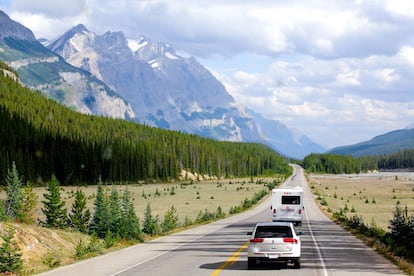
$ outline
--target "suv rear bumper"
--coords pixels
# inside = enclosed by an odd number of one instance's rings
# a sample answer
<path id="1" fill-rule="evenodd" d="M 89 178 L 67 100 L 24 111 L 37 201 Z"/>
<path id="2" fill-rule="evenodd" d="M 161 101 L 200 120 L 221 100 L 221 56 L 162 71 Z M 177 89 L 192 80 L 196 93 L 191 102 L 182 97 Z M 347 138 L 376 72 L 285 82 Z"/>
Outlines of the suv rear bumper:
<path id="1" fill-rule="evenodd" d="M 274 222 L 290 222 L 294 224 L 295 226 L 302 225 L 302 221 L 301 219 L 285 218 L 277 218 L 273 217 L 272 220 Z"/>
<path id="2" fill-rule="evenodd" d="M 293 263 L 300 262 L 300 257 L 280 257 L 276 259 L 270 259 L 266 257 L 248 257 L 248 261 L 249 265 L 254 266 L 264 264 L 262 265 L 269 264 L 273 264 L 280 263 L 284 264 L 289 263 Z"/>

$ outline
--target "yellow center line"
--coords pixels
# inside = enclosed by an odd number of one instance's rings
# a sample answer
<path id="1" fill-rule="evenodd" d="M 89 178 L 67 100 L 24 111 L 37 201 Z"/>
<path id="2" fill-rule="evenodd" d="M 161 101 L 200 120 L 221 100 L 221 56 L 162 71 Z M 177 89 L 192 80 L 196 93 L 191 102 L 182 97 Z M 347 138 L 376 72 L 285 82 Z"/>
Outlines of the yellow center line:
<path id="1" fill-rule="evenodd" d="M 249 242 L 248 240 L 247 242 L 242 245 L 234 254 L 230 257 L 218 268 L 211 274 L 211 276 L 215 276 L 219 274 L 224 268 L 234 263 L 239 257 L 240 252 L 244 250 L 247 246 Z"/>

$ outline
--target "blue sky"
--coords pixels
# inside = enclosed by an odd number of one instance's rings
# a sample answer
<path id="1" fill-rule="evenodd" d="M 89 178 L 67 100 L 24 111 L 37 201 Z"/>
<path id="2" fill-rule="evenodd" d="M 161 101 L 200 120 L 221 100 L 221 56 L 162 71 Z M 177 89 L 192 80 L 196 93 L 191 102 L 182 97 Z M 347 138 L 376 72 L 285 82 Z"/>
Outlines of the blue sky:
<path id="1" fill-rule="evenodd" d="M 398 0 L 304 0 L 286 1 L 264 0 L 216 0 L 204 1 L 182 0 L 63 0 L 59 1 L 43 0 L 30 1 L 22 0 L 0 1 L 0 8 L 13 19 L 31 29 L 38 38 L 55 38 L 80 22 L 99 35 L 107 31 L 123 31 L 128 38 L 135 38 L 142 34 L 154 41 L 169 42 L 180 54 L 194 56 L 222 82 L 236 101 L 263 114 L 267 118 L 281 121 L 289 127 L 297 129 L 327 148 L 360 142 L 386 132 L 406 127 L 414 122 L 414 1 Z"/>

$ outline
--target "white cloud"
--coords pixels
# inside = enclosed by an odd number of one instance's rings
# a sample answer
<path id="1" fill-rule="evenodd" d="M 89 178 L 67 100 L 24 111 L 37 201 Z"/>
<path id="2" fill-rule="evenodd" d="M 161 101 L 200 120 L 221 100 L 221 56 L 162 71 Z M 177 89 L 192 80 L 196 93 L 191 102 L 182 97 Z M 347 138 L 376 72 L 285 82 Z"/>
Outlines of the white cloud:
<path id="1" fill-rule="evenodd" d="M 414 47 L 407 45 L 402 47 L 398 54 L 398 56 L 401 60 L 403 62 L 407 62 L 411 65 L 414 66 Z"/>
<path id="2" fill-rule="evenodd" d="M 19 11 L 23 11 L 34 14 L 41 14 L 47 17 L 64 19 L 70 17 L 76 17 L 80 14 L 85 12 L 88 8 L 87 1 L 83 0 L 79 0 L 61 1 L 57 2 L 49 0 L 38 0 L 34 1 L 20 0 L 12 0 L 11 5 L 12 9 Z"/>
<path id="3" fill-rule="evenodd" d="M 337 82 L 341 85 L 348 86 L 346 85 L 352 86 L 356 86 L 360 85 L 359 76 L 359 71 L 358 69 L 353 71 L 343 73 L 339 73 L 336 77 Z"/>
<path id="4" fill-rule="evenodd" d="M 259 110 L 269 118 L 278 119 L 290 126 L 299 129 L 324 144 L 330 147 L 358 142 L 389 131 L 404 127 L 412 121 L 413 108 L 409 105 L 414 102 L 411 90 L 413 84 L 414 74 L 410 60 L 403 60 L 403 56 L 411 56 L 411 48 L 406 47 L 393 56 L 372 56 L 365 58 L 347 58 L 328 60 L 324 60 L 306 56 L 292 62 L 284 61 L 276 61 L 269 69 L 267 73 L 254 76 L 248 74 L 248 86 L 243 85 L 245 78 L 222 78 L 223 82 L 228 83 L 232 81 L 238 85 L 237 99 L 254 110 Z M 400 85 L 402 78 L 405 78 L 406 84 Z"/>
<path id="5" fill-rule="evenodd" d="M 11 14 L 12 19 L 16 20 L 25 26 L 30 28 L 32 31 L 36 30 L 34 33 L 37 39 L 42 38 L 54 39 L 68 30 L 72 27 L 76 25 L 81 23 L 88 24 L 87 18 L 82 15 L 71 17 L 66 20 L 67 21 L 62 21 L 61 18 L 50 17 L 42 14 L 36 14 L 24 12 L 16 12 Z"/>
<path id="6" fill-rule="evenodd" d="M 389 11 L 395 16 L 400 16 L 400 15 L 408 17 L 414 17 L 414 2 L 410 1 L 402 0 L 387 0 L 385 6 L 387 11 Z"/>

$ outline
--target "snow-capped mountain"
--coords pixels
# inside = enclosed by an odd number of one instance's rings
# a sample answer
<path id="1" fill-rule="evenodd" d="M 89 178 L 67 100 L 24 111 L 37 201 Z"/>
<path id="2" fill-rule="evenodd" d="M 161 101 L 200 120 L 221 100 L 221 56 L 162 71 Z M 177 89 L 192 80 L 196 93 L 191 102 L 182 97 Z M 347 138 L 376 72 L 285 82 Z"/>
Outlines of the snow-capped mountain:
<path id="1" fill-rule="evenodd" d="M 135 40 L 127 40 L 121 32 L 107 32 L 101 36 L 87 30 L 83 25 L 78 25 L 46 46 L 62 57 L 68 62 L 75 66 L 89 71 L 106 83 L 130 103 L 139 121 L 151 125 L 164 128 L 184 131 L 223 140 L 240 141 L 251 141 L 264 142 L 257 133 L 253 119 L 249 116 L 242 114 L 234 100 L 227 92 L 222 84 L 207 70 L 193 58 L 184 58 L 177 55 L 172 47 L 163 43 L 154 43 L 144 37 L 140 37 Z"/>
<path id="2" fill-rule="evenodd" d="M 264 119 L 257 114 L 246 109 L 235 101 L 222 84 L 204 67 L 193 57 L 186 58 L 179 56 L 169 44 L 153 42 L 149 39 L 143 36 L 132 39 L 127 39 L 122 32 L 107 32 L 102 35 L 98 35 L 79 24 L 55 40 L 44 44 L 50 49 L 61 56 L 70 64 L 88 71 L 107 84 L 130 103 L 138 122 L 163 128 L 182 131 L 221 140 L 255 142 L 265 143 L 287 156 L 301 158 L 311 152 L 321 152 L 325 150 L 302 134 L 296 140 L 294 133 L 281 123 Z"/>
<path id="3" fill-rule="evenodd" d="M 129 119 L 134 119 L 135 115 L 132 109 L 125 100 L 118 95 L 103 82 L 99 80 L 88 72 L 73 66 L 64 61 L 61 57 L 46 48 L 36 40 L 31 30 L 16 22 L 10 19 L 4 12 L 0 11 L 0 59 L 6 62 L 18 72 L 21 80 L 26 86 L 42 92 L 45 96 L 50 97 L 80 112 L 88 114 L 94 114 L 117 118 Z"/>
<path id="4" fill-rule="evenodd" d="M 193 57 L 187 58 L 179 56 L 169 44 L 153 42 L 149 39 L 142 36 L 128 40 L 122 32 L 107 32 L 102 35 L 98 35 L 81 25 L 76 26 L 54 41 L 36 40 L 32 32 L 22 25 L 10 19 L 7 15 L 0 11 L 0 59 L 6 62 L 18 71 L 21 81 L 26 85 L 42 92 L 45 96 L 50 97 L 80 112 L 130 120 L 168 129 L 178 130 L 220 140 L 235 141 L 258 142 L 267 144 L 283 154 L 292 157 L 301 158 L 311 152 L 315 152 L 314 148 L 294 138 L 292 131 L 279 122 L 268 120 L 238 104 L 217 79 Z"/>

